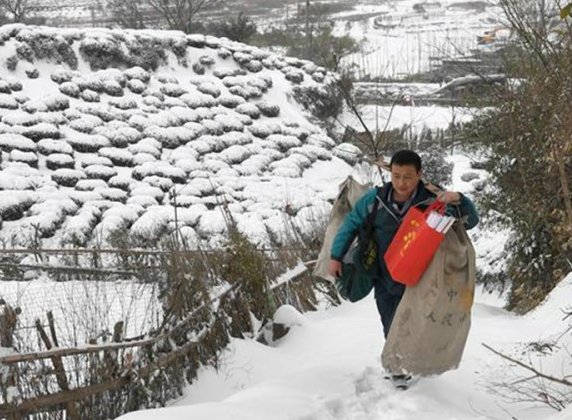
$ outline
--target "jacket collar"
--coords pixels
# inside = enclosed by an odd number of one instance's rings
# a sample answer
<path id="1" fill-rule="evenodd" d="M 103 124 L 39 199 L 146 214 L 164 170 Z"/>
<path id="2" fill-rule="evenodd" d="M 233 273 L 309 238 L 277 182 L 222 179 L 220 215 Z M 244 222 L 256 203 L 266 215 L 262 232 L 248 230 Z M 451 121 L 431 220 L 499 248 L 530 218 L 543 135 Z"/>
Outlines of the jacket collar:
<path id="1" fill-rule="evenodd" d="M 391 192 L 393 187 L 391 182 L 386 182 L 382 187 L 380 196 L 382 205 L 393 217 L 400 221 L 404 215 L 400 215 L 392 208 L 391 199 Z M 419 181 L 413 198 L 411 201 L 411 205 L 430 204 L 436 196 L 427 189 L 422 181 Z"/>

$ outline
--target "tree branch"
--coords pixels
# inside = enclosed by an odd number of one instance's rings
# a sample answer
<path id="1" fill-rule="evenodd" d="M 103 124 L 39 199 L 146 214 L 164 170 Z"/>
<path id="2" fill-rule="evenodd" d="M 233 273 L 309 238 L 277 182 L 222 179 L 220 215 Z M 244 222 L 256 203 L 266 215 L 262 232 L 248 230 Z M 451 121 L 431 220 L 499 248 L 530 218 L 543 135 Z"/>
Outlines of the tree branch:
<path id="1" fill-rule="evenodd" d="M 567 386 L 572 387 L 572 382 L 565 379 L 559 378 L 554 377 L 543 373 L 539 371 L 533 367 L 513 358 L 502 353 L 496 350 L 484 343 L 482 343 L 483 346 L 495 354 L 533 373 L 537 376 L 547 380 L 561 384 Z"/>

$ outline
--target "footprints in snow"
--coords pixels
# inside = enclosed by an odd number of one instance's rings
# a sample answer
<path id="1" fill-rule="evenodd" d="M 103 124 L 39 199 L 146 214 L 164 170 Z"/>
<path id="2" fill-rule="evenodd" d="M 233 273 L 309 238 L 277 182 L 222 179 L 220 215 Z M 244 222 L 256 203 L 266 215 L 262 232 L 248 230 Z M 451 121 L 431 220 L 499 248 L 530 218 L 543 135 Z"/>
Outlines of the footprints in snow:
<path id="1" fill-rule="evenodd" d="M 409 416 L 419 412 L 418 402 L 414 398 L 410 398 L 402 391 L 396 390 L 389 380 L 384 379 L 383 372 L 377 367 L 370 366 L 365 368 L 361 375 L 354 382 L 354 392 L 344 396 L 340 396 L 324 401 L 322 407 L 299 418 L 299 420 L 377 420 L 385 417 L 391 412 L 391 418 L 396 420 L 414 418 Z"/>

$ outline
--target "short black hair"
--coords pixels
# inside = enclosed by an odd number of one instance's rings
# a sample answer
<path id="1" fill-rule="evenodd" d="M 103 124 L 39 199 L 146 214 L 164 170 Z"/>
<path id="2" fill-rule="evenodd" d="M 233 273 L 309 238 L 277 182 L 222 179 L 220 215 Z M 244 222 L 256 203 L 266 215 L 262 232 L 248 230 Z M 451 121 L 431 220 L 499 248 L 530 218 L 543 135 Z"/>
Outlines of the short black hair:
<path id="1" fill-rule="evenodd" d="M 414 165 L 418 173 L 422 168 L 422 164 L 420 156 L 415 152 L 411 150 L 404 149 L 396 152 L 393 155 L 390 162 L 390 169 L 393 164 L 400 165 Z"/>

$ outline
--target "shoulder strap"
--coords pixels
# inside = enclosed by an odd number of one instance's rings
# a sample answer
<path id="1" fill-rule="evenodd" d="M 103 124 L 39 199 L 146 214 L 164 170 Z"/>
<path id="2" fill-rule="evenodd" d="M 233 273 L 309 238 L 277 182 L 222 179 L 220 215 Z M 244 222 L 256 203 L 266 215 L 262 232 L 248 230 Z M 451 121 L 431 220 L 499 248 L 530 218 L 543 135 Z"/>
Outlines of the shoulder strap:
<path id="1" fill-rule="evenodd" d="M 380 195 L 381 193 L 381 188 L 377 186 L 377 192 L 374 201 L 372 209 L 368 215 L 368 216 L 365 229 L 365 233 L 368 238 L 371 237 L 374 228 L 374 224 L 377 213 L 379 207 L 379 203 L 381 199 Z"/>

